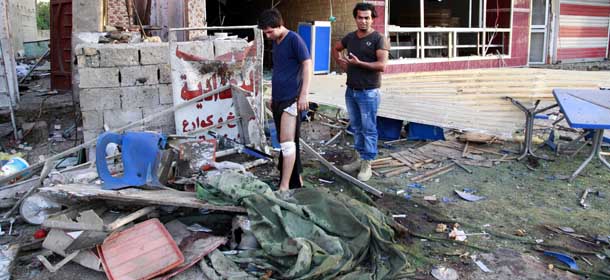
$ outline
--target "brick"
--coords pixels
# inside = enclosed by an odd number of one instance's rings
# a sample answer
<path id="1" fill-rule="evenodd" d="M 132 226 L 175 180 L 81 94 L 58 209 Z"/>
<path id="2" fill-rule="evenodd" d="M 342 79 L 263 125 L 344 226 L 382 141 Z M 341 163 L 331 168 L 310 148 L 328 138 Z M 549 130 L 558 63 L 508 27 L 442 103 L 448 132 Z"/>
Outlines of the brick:
<path id="1" fill-rule="evenodd" d="M 121 80 L 121 86 L 125 87 L 143 85 L 154 85 L 159 83 L 158 74 L 159 70 L 157 66 L 153 65 L 145 66 L 122 67 L 120 68 Z"/>
<path id="2" fill-rule="evenodd" d="M 171 72 L 171 66 L 168 64 L 160 64 L 158 65 L 159 73 L 159 83 L 162 84 L 170 84 L 172 83 Z"/>
<path id="3" fill-rule="evenodd" d="M 231 52 L 242 51 L 247 47 L 248 43 L 246 40 L 242 39 L 237 39 L 235 40 L 214 40 L 214 48 L 215 56 L 220 56 Z"/>
<path id="4" fill-rule="evenodd" d="M 159 90 L 157 87 L 145 86 L 140 87 L 127 87 L 121 88 L 121 108 L 125 110 L 135 108 L 144 108 L 142 107 L 153 108 L 158 107 L 159 103 Z"/>
<path id="5" fill-rule="evenodd" d="M 86 111 L 99 110 L 116 109 L 120 108 L 121 104 L 121 91 L 116 88 L 111 88 L 105 89 L 97 88 L 95 89 L 82 89 L 79 91 L 79 95 L 81 111 L 86 112 Z"/>
<path id="6" fill-rule="evenodd" d="M 162 105 L 173 105 L 172 85 L 160 85 L 158 89 L 159 91 L 159 104 Z"/>
<path id="7" fill-rule="evenodd" d="M 140 54 L 140 64 L 144 65 L 161 64 L 169 64 L 169 43 L 143 43 L 138 45 Z"/>
<path id="8" fill-rule="evenodd" d="M 86 130 L 96 130 L 103 129 L 103 115 L 102 111 L 97 110 L 94 110 L 90 111 L 82 111 L 83 128 Z"/>
<path id="9" fill-rule="evenodd" d="M 100 45 L 99 49 L 98 49 L 100 57 L 100 66 L 103 67 L 128 66 L 132 66 L 139 65 L 139 57 L 138 48 L 130 44 L 116 44 L 114 45 Z"/>
<path id="10" fill-rule="evenodd" d="M 80 78 L 79 88 L 96 88 L 117 87 L 120 85 L 119 80 L 119 68 L 82 68 L 78 70 Z"/>
<path id="11" fill-rule="evenodd" d="M 109 128 L 114 129 L 122 127 L 127 125 L 131 123 L 142 119 L 142 109 L 136 109 L 126 110 L 117 109 L 113 110 L 106 110 L 103 112 L 104 124 L 108 126 Z M 141 127 L 136 127 L 132 130 L 141 130 Z"/>

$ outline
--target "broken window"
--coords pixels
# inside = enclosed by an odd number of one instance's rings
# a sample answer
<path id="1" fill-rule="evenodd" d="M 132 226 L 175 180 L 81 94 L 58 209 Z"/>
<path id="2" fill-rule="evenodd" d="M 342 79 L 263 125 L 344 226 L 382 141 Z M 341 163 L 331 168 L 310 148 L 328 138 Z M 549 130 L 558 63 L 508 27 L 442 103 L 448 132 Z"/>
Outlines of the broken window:
<path id="1" fill-rule="evenodd" d="M 510 51 L 512 0 L 418 0 L 414 1 L 394 0 L 388 0 L 388 32 L 391 48 L 390 54 L 392 59 L 458 58 L 463 57 L 478 57 L 490 55 L 508 55 Z"/>

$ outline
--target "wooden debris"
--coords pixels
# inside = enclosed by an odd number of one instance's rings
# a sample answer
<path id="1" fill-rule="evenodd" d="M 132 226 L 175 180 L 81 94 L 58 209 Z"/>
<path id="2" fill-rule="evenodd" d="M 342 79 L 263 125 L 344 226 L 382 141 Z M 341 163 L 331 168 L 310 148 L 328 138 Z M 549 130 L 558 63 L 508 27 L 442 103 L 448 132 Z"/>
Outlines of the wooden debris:
<path id="1" fill-rule="evenodd" d="M 456 160 L 451 161 L 456 164 L 459 167 L 467 172 L 467 173 L 472 174 L 473 172 L 473 171 L 469 169 L 462 164 Z"/>
<path id="2" fill-rule="evenodd" d="M 219 206 L 207 203 L 198 199 L 196 193 L 192 192 L 161 190 L 147 190 L 132 188 L 117 190 L 102 190 L 99 185 L 91 184 L 69 184 L 67 185 L 59 185 L 52 187 L 45 187 L 40 189 L 40 191 L 54 195 L 71 197 L 76 199 L 89 200 L 101 199 L 128 202 L 133 204 L 148 205 L 163 205 L 194 208 L 200 208 L 233 212 L 246 213 L 245 208 L 236 206 Z"/>
<path id="3" fill-rule="evenodd" d="M 410 179 L 415 182 L 424 182 L 449 172 L 454 169 L 455 165 L 455 163 L 451 163 L 451 164 L 444 166 L 438 168 L 424 173 L 420 175 L 412 177 Z"/>
<path id="4" fill-rule="evenodd" d="M 390 177 L 398 175 L 408 171 L 412 169 L 409 167 L 401 167 L 403 168 L 396 169 L 390 172 L 384 174 L 385 177 Z"/>
<path id="5" fill-rule="evenodd" d="M 128 215 L 124 217 L 119 218 L 110 224 L 104 226 L 104 230 L 107 231 L 113 231 L 148 214 L 154 211 L 157 208 L 154 206 L 148 206 Z"/>

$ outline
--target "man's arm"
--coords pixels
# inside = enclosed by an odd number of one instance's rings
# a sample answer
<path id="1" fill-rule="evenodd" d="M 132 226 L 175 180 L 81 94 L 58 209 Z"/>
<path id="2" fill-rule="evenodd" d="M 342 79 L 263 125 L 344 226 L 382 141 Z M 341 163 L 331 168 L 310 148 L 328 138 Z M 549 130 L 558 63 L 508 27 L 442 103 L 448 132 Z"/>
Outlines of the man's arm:
<path id="1" fill-rule="evenodd" d="M 347 61 L 343 56 L 341 53 L 345 48 L 340 40 L 339 42 L 336 42 L 335 46 L 332 51 L 332 56 L 343 71 L 347 71 Z"/>
<path id="2" fill-rule="evenodd" d="M 374 62 L 364 62 L 354 55 L 350 53 L 349 57 L 346 59 L 349 64 L 359 67 L 374 71 L 384 72 L 388 61 L 389 46 L 389 42 L 382 37 L 376 53 L 377 60 Z"/>
<path id="3" fill-rule="evenodd" d="M 302 84 L 297 103 L 297 107 L 299 111 L 305 111 L 309 109 L 308 98 L 307 98 L 309 90 L 313 70 L 312 63 L 312 59 L 307 59 L 302 62 Z"/>
<path id="4" fill-rule="evenodd" d="M 361 61 L 354 55 L 350 53 L 349 57 L 346 59 L 348 64 L 374 71 L 380 72 L 384 72 L 387 64 L 388 58 L 388 51 L 385 49 L 377 49 L 376 52 L 377 61 L 373 62 L 365 62 Z"/>

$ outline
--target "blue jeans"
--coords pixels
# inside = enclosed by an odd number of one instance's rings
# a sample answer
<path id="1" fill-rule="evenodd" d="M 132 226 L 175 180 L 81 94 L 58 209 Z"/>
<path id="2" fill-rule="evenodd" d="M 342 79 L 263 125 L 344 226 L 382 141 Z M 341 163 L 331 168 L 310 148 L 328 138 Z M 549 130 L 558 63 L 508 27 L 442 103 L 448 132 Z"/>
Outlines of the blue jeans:
<path id="1" fill-rule="evenodd" d="M 347 87 L 345 95 L 347 109 L 350 119 L 350 125 L 354 132 L 354 147 L 363 160 L 374 160 L 378 153 L 377 146 L 378 134 L 376 120 L 377 112 L 380 102 L 380 93 L 379 89 L 357 90 Z"/>

